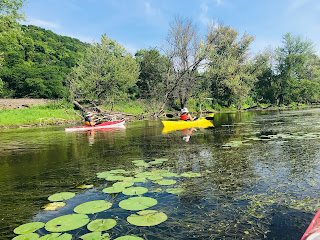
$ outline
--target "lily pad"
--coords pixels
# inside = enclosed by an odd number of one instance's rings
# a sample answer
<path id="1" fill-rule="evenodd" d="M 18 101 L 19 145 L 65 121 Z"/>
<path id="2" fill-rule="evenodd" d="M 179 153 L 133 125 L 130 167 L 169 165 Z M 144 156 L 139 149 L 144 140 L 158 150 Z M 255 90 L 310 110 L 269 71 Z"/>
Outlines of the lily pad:
<path id="1" fill-rule="evenodd" d="M 143 238 L 131 235 L 126 235 L 128 236 L 122 236 L 115 239 L 116 240 L 145 240 Z"/>
<path id="2" fill-rule="evenodd" d="M 140 167 L 149 167 L 150 165 L 148 163 L 144 162 L 138 162 L 140 163 L 135 163 L 135 166 Z"/>
<path id="3" fill-rule="evenodd" d="M 88 229 L 89 230 L 93 232 L 99 232 L 106 231 L 112 228 L 117 224 L 116 220 L 112 219 L 96 219 L 89 223 L 87 227 Z"/>
<path id="4" fill-rule="evenodd" d="M 84 214 L 68 214 L 70 215 L 66 215 L 55 218 L 51 220 L 45 224 L 45 229 L 50 232 L 62 232 L 77 229 L 87 224 L 90 220 L 88 216 Z"/>
<path id="5" fill-rule="evenodd" d="M 102 200 L 95 200 L 97 201 L 92 201 L 83 203 L 74 208 L 74 210 L 76 213 L 87 214 L 91 214 L 103 211 L 108 209 L 111 208 L 112 204 L 112 203 Z"/>
<path id="6" fill-rule="evenodd" d="M 111 175 L 105 178 L 107 181 L 116 181 L 121 180 L 125 178 L 124 176 L 116 175 Z"/>
<path id="7" fill-rule="evenodd" d="M 115 173 L 115 174 L 119 173 L 124 174 L 130 173 L 131 172 L 121 169 L 117 169 L 109 171 L 109 172 L 113 174 Z"/>
<path id="8" fill-rule="evenodd" d="M 120 207 L 126 210 L 135 210 L 133 211 L 143 210 L 153 206 L 157 204 L 157 200 L 153 198 L 149 197 L 131 197 L 131 198 L 124 200 L 123 200 L 119 203 L 119 207 Z"/>
<path id="9" fill-rule="evenodd" d="M 165 190 L 168 191 L 166 192 L 173 194 L 179 194 L 185 191 L 183 188 L 170 188 Z"/>
<path id="10" fill-rule="evenodd" d="M 159 180 L 163 179 L 163 177 L 158 175 L 153 175 L 155 176 L 148 176 L 147 178 L 150 180 L 154 181 L 155 180 Z"/>
<path id="11" fill-rule="evenodd" d="M 201 174 L 199 173 L 190 172 L 187 172 L 180 174 L 181 176 L 186 177 L 201 177 Z"/>
<path id="12" fill-rule="evenodd" d="M 146 178 L 146 177 L 154 175 L 154 173 L 146 171 L 146 172 L 139 173 L 135 175 L 135 177 L 140 178 Z"/>
<path id="13" fill-rule="evenodd" d="M 39 239 L 39 235 L 35 233 L 27 233 L 29 234 L 25 234 L 14 237 L 13 240 L 34 240 Z"/>
<path id="14" fill-rule="evenodd" d="M 75 195 L 75 193 L 69 192 L 60 192 L 62 193 L 57 193 L 50 196 L 48 198 L 49 201 L 53 201 L 54 202 L 66 200 L 73 198 Z"/>
<path id="15" fill-rule="evenodd" d="M 156 182 L 160 185 L 172 185 L 176 183 L 176 181 L 174 180 L 162 180 L 158 182 Z"/>
<path id="16" fill-rule="evenodd" d="M 128 195 L 138 195 L 143 194 L 149 191 L 148 190 L 148 189 L 144 187 L 129 187 L 131 188 L 124 189 L 122 192 L 123 194 Z"/>
<path id="17" fill-rule="evenodd" d="M 130 180 L 127 181 L 129 182 L 133 182 L 131 183 L 140 182 L 146 182 L 146 178 L 139 177 L 135 177 L 137 178 L 134 178 Z"/>
<path id="18" fill-rule="evenodd" d="M 147 210 L 143 211 L 139 211 L 137 214 L 131 214 L 131 215 L 127 217 L 127 221 L 132 224 L 138 226 L 154 226 L 159 224 L 167 220 L 167 216 L 165 213 L 156 211 L 154 210 Z"/>
<path id="19" fill-rule="evenodd" d="M 111 186 L 113 187 L 104 188 L 102 191 L 105 193 L 110 193 L 108 194 L 115 193 L 119 193 L 123 191 L 124 189 L 125 191 L 125 187 L 121 186 L 115 186 L 117 187 Z"/>
<path id="20" fill-rule="evenodd" d="M 21 225 L 18 227 L 14 229 L 14 233 L 17 234 L 23 234 L 32 233 L 41 228 L 44 227 L 45 224 L 42 222 L 30 222 L 32 223 L 28 223 Z"/>
<path id="21" fill-rule="evenodd" d="M 84 240 L 110 240 L 110 236 L 109 233 L 104 233 L 106 234 L 101 235 L 101 232 L 90 232 L 92 233 L 88 233 L 79 237 Z"/>
<path id="22" fill-rule="evenodd" d="M 113 184 L 113 187 L 124 187 L 124 188 L 132 186 L 134 183 L 129 181 L 125 182 L 118 182 Z M 130 180 L 132 180 L 131 178 Z"/>
<path id="23" fill-rule="evenodd" d="M 46 211 L 50 211 L 55 210 L 66 205 L 66 203 L 64 202 L 54 202 L 47 204 L 45 207 L 44 205 L 44 210 Z"/>
<path id="24" fill-rule="evenodd" d="M 178 177 L 178 174 L 169 172 L 165 173 L 163 173 L 162 176 L 165 177 Z"/>
<path id="25" fill-rule="evenodd" d="M 164 162 L 160 161 L 152 161 L 147 164 L 154 165 L 161 164 Z"/>
<path id="26" fill-rule="evenodd" d="M 93 185 L 88 185 L 84 184 L 79 186 L 76 188 L 84 189 L 88 189 L 93 187 Z"/>
<path id="27" fill-rule="evenodd" d="M 97 173 L 97 177 L 100 178 L 106 178 L 113 175 L 114 174 L 110 173 L 110 171 L 104 171 L 106 172 L 101 172 Z"/>
<path id="28" fill-rule="evenodd" d="M 51 233 L 53 234 L 48 234 L 44 236 L 41 237 L 40 240 L 70 240 L 72 239 L 72 235 L 70 234 L 64 233 L 66 234 L 56 233 Z"/>
<path id="29" fill-rule="evenodd" d="M 166 158 L 156 158 L 155 161 L 162 161 L 160 162 L 168 161 L 168 159 Z"/>

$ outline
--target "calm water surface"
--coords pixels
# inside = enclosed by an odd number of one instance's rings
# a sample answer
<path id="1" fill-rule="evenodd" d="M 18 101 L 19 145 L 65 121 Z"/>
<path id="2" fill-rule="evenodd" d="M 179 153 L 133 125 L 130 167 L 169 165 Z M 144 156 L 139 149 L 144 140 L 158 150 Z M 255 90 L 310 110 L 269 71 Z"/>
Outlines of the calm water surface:
<path id="1" fill-rule="evenodd" d="M 140 121 L 126 124 L 126 129 L 100 130 L 93 132 L 78 132 L 66 133 L 63 126 L 56 127 L 0 130 L 0 239 L 11 239 L 16 236 L 12 230 L 22 224 L 34 221 L 46 222 L 58 216 L 73 213 L 73 208 L 84 202 L 103 199 L 113 203 L 111 208 L 103 212 L 89 215 L 90 219 L 105 218 L 117 219 L 117 226 L 107 231 L 112 239 L 125 235 L 136 235 L 148 239 L 300 239 L 320 205 L 319 177 L 320 169 L 320 108 L 306 110 L 253 112 L 216 114 L 213 128 L 199 129 L 193 133 L 187 142 L 184 131 L 179 130 L 163 134 L 161 121 Z M 126 217 L 135 212 L 119 208 L 118 202 L 130 196 L 103 193 L 102 189 L 110 186 L 114 183 L 98 178 L 97 173 L 114 169 L 123 169 L 131 171 L 151 171 L 162 169 L 179 174 L 190 171 L 197 173 L 201 173 L 201 177 L 192 178 L 180 177 L 174 178 L 177 182 L 174 187 L 182 187 L 185 191 L 178 195 L 167 193 L 165 190 L 174 186 L 161 186 L 152 181 L 134 185 L 147 187 L 150 191 L 144 195 L 158 200 L 158 204 L 150 208 L 166 213 L 168 217 L 167 221 L 153 227 L 136 227 L 127 222 Z M 55 211 L 44 211 L 43 207 L 48 203 L 48 196 L 65 191 L 77 193 L 75 197 L 66 201 L 67 205 Z M 149 162 L 157 158 L 168 158 L 167 162 L 147 168 L 136 167 L 132 161 L 140 159 Z M 84 227 L 70 232 L 76 239 L 89 231 Z M 93 184 L 94 188 L 88 189 L 75 188 L 83 184 Z M 42 236 L 48 233 L 43 228 L 36 232 Z"/>

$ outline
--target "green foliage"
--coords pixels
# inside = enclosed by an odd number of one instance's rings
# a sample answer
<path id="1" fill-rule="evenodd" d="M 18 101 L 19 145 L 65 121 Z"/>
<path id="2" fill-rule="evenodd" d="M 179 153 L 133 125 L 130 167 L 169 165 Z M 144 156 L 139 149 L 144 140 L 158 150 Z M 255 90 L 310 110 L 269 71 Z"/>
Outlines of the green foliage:
<path id="1" fill-rule="evenodd" d="M 50 123 L 60 121 L 80 120 L 80 117 L 74 114 L 73 111 L 66 111 L 66 107 L 72 110 L 72 106 L 69 105 L 62 102 L 59 103 L 49 103 L 45 105 L 41 105 L 31 106 L 30 108 L 20 109 L 4 109 L 0 110 L 0 126 L 21 125 L 27 124 L 42 123 L 47 122 L 45 123 Z"/>
<path id="2" fill-rule="evenodd" d="M 278 48 L 276 52 L 277 56 L 277 63 L 276 67 L 279 74 L 275 81 L 277 101 L 281 104 L 284 103 L 288 103 L 292 101 L 302 101 L 302 96 L 298 93 L 300 92 L 301 82 L 307 75 L 307 69 L 311 67 L 310 65 L 312 57 L 314 53 L 313 47 L 311 42 L 307 40 L 303 40 L 301 36 L 293 36 L 288 32 L 283 38 L 283 46 Z"/>
<path id="3" fill-rule="evenodd" d="M 140 92 L 139 97 L 144 99 L 148 98 L 152 98 L 159 99 L 164 94 L 162 89 L 164 88 L 165 80 L 165 76 L 167 72 L 169 61 L 167 57 L 163 55 L 161 55 L 159 51 L 155 49 L 151 49 L 147 50 L 143 49 L 138 51 L 135 55 L 136 61 L 139 63 L 141 71 L 139 76 L 139 80 L 136 83 L 138 87 Z"/>
<path id="4" fill-rule="evenodd" d="M 0 70 L 0 76 L 6 84 L 6 88 L 12 90 L 2 93 L 3 96 L 8 97 L 61 98 L 68 96 L 65 79 L 67 74 L 72 70 L 78 60 L 83 54 L 87 44 L 83 43 L 76 39 L 65 37 L 55 34 L 51 31 L 34 26 L 21 26 L 21 34 L 15 34 L 11 40 L 6 35 L 6 40 L 3 45 L 4 57 L 4 61 L 3 66 Z"/>
<path id="5" fill-rule="evenodd" d="M 208 75 L 208 79 L 211 83 L 211 87 L 214 98 L 221 100 L 226 100 L 228 103 L 228 108 L 233 103 L 238 104 L 238 107 L 241 107 L 241 102 L 253 87 L 253 85 L 256 80 L 256 74 L 252 69 L 254 68 L 253 63 L 248 61 L 248 52 L 250 44 L 253 40 L 253 38 L 245 34 L 238 41 L 238 32 L 228 26 L 222 26 L 220 25 L 207 37 L 212 40 L 213 47 L 210 49 L 210 53 L 208 58 L 209 64 Z"/>
<path id="6" fill-rule="evenodd" d="M 70 83 L 71 91 L 76 93 L 75 97 L 94 99 L 109 99 L 112 101 L 116 99 L 120 99 L 124 97 L 132 86 L 136 83 L 139 73 L 139 66 L 130 53 L 129 53 L 121 46 L 116 42 L 112 40 L 105 35 L 101 36 L 101 43 L 95 43 L 87 47 L 85 57 L 81 59 L 78 66 L 74 68 L 74 75 Z"/>

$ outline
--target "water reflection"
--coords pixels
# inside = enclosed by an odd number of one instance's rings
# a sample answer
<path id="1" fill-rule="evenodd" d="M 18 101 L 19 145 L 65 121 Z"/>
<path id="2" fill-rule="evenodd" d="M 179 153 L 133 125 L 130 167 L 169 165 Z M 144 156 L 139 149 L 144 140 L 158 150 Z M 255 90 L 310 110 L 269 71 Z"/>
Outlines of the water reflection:
<path id="1" fill-rule="evenodd" d="M 320 111 L 316 109 L 298 111 L 251 112 L 222 114 L 215 114 L 214 128 L 181 130 L 163 134 L 163 128 L 160 121 L 141 121 L 127 124 L 127 129 L 74 133 L 67 133 L 60 127 L 37 129 L 17 129 L 1 131 L 0 136 L 0 206 L 2 210 L 0 214 L 0 234 L 9 238 L 15 236 L 11 231 L 18 225 L 35 220 L 48 221 L 56 216 L 72 212 L 74 206 L 89 200 L 105 199 L 114 203 L 113 211 L 106 211 L 94 217 L 117 218 L 118 225 L 109 232 L 113 238 L 127 233 L 145 236 L 149 239 L 263 239 L 299 239 L 319 207 L 320 141 Z M 122 194 L 105 194 L 100 191 L 105 187 L 110 187 L 112 183 L 96 177 L 97 172 L 120 168 L 132 171 L 152 171 L 163 169 L 179 174 L 191 171 L 202 175 L 197 178 L 176 177 L 176 186 L 185 189 L 181 195 L 174 195 L 166 192 L 167 186 L 160 186 L 152 181 L 136 184 L 148 188 L 149 192 L 144 195 L 156 198 L 159 202 L 153 209 L 165 212 L 169 216 L 168 220 L 158 226 L 137 228 L 127 223 L 126 218 L 129 213 L 118 208 L 118 202 L 127 197 Z M 50 213 L 42 211 L 42 207 L 48 203 L 47 197 L 55 192 L 70 191 L 77 193 L 76 198 L 68 200 L 67 206 Z M 139 159 L 149 162 L 162 156 L 170 160 L 159 166 L 153 165 L 146 168 L 136 167 L 132 161 Z M 75 188 L 83 184 L 94 184 L 94 189 L 82 190 Z M 181 139 L 191 135 L 188 142 Z M 82 229 L 77 235 L 85 233 L 87 229 Z M 222 147 L 227 144 L 231 145 L 227 148 Z"/>

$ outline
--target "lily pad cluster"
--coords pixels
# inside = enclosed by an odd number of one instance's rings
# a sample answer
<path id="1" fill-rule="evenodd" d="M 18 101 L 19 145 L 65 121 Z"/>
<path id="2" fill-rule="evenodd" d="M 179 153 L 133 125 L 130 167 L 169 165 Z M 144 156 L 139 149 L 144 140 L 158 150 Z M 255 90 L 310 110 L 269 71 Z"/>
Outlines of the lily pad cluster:
<path id="1" fill-rule="evenodd" d="M 108 186 L 101 191 L 106 194 L 123 194 L 122 196 L 127 198 L 119 202 L 118 206 L 125 210 L 139 212 L 128 214 L 127 221 L 131 224 L 137 226 L 155 226 L 167 220 L 168 216 L 164 212 L 148 209 L 157 205 L 159 201 L 152 197 L 147 197 L 142 195 L 151 192 L 160 192 L 164 190 L 163 187 L 170 186 L 165 191 L 171 194 L 180 194 L 184 192 L 184 188 L 171 186 L 177 184 L 177 178 L 184 177 L 188 178 L 193 177 L 201 177 L 201 173 L 186 172 L 179 175 L 168 170 L 160 169 L 154 167 L 161 164 L 169 160 L 165 158 L 159 158 L 148 162 L 141 160 L 134 160 L 133 163 L 139 168 L 133 171 L 118 169 L 107 171 L 97 173 L 97 177 L 105 179 Z M 72 240 L 72 235 L 66 232 L 86 227 L 90 232 L 79 237 L 84 240 L 95 239 L 111 239 L 110 234 L 105 232 L 117 226 L 117 220 L 113 219 L 99 219 L 94 217 L 97 213 L 109 210 L 114 204 L 104 200 L 96 200 L 79 204 L 73 209 L 74 213 L 57 217 L 45 223 L 39 222 L 34 222 L 22 225 L 15 229 L 13 233 L 20 234 L 14 239 L 45 239 Z M 63 201 L 72 199 L 76 194 L 72 192 L 60 192 L 47 197 L 50 203 L 45 206 L 45 210 L 57 210 L 67 204 Z M 152 191 L 145 187 L 133 185 L 146 183 L 147 182 L 157 184 L 158 188 L 152 189 Z M 138 240 L 143 238 L 131 235 L 115 238 L 119 240 Z M 36 232 L 42 228 L 51 233 L 41 237 Z M 76 188 L 85 189 L 93 188 L 93 185 L 82 185 Z"/>

